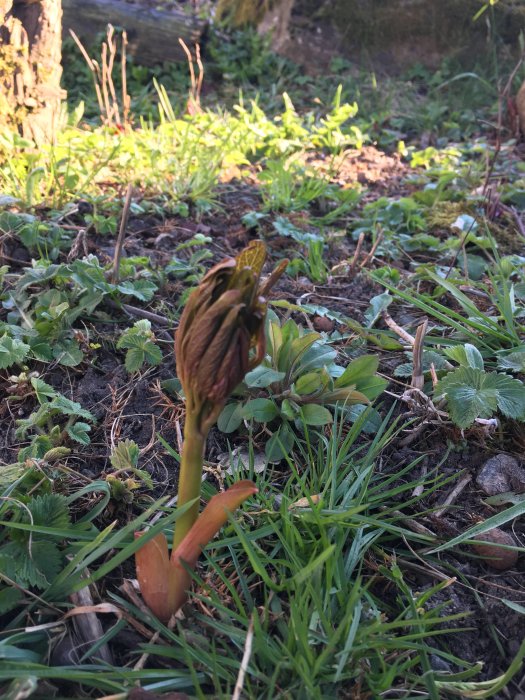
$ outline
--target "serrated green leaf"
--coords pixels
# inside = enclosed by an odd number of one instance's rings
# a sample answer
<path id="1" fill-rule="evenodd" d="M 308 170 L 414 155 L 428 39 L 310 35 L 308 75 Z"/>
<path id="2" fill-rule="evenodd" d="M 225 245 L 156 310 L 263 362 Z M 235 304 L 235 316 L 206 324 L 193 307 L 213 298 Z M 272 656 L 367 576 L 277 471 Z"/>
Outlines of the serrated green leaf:
<path id="1" fill-rule="evenodd" d="M 33 540 L 25 551 L 20 551 L 18 558 L 18 567 L 17 572 L 20 580 L 25 581 L 28 585 L 43 588 L 47 587 L 58 574 L 60 570 L 62 561 L 62 556 L 57 546 L 54 542 Z"/>
<path id="2" fill-rule="evenodd" d="M 90 445 L 90 438 L 88 434 L 91 430 L 91 426 L 84 422 L 77 422 L 67 428 L 67 432 L 70 437 L 77 442 L 83 445 Z"/>
<path id="3" fill-rule="evenodd" d="M 147 488 L 152 489 L 153 487 L 153 481 L 151 476 L 146 470 L 142 469 L 134 468 L 132 470 L 134 475 L 141 480 Z"/>
<path id="4" fill-rule="evenodd" d="M 145 357 L 145 361 L 149 364 L 154 366 L 160 364 L 162 361 L 162 352 L 159 346 L 156 345 L 152 342 L 147 342 L 143 348 Z"/>
<path id="5" fill-rule="evenodd" d="M 151 333 L 151 322 L 147 319 L 141 319 L 136 321 L 133 326 L 128 332 L 133 332 L 135 331 L 148 337 Z"/>
<path id="6" fill-rule="evenodd" d="M 451 419 L 461 428 L 465 428 L 471 425 L 476 418 L 491 418 L 498 409 L 507 417 L 521 420 L 525 419 L 525 386 L 519 381 L 507 375 L 493 372 L 489 373 L 470 367 L 460 367 L 447 375 L 435 386 L 434 396 L 445 395 Z"/>
<path id="7" fill-rule="evenodd" d="M 177 396 L 182 392 L 182 387 L 179 378 L 172 378 L 165 380 L 161 381 L 161 388 L 173 396 Z"/>
<path id="8" fill-rule="evenodd" d="M 157 289 L 157 285 L 152 281 L 145 279 L 140 279 L 136 280 L 126 280 L 117 285 L 117 289 L 123 294 L 131 296 L 145 302 L 150 301 Z"/>
<path id="9" fill-rule="evenodd" d="M 483 370 L 484 368 L 484 363 L 483 358 L 480 352 L 474 345 L 468 343 L 464 345 L 466 360 L 469 367 L 476 369 Z"/>
<path id="10" fill-rule="evenodd" d="M 444 349 L 444 353 L 451 359 L 464 367 L 470 367 L 475 369 L 484 370 L 484 365 L 483 358 L 475 346 L 468 344 L 449 347 Z"/>
<path id="11" fill-rule="evenodd" d="M 142 366 L 144 362 L 145 357 L 144 352 L 141 348 L 130 348 L 126 354 L 125 361 L 125 365 L 126 369 L 129 373 L 133 373 L 139 370 Z"/>
<path id="12" fill-rule="evenodd" d="M 118 442 L 111 454 L 110 461 L 113 467 L 117 470 L 134 468 L 137 467 L 140 453 L 139 448 L 135 441 L 128 439 Z"/>
<path id="13" fill-rule="evenodd" d="M 25 540 L 9 542 L 0 549 L 0 569 L 7 577 L 12 579 L 21 586 L 33 586 L 44 589 L 59 572 L 62 560 L 62 556 L 55 543 L 50 541 L 32 539 L 26 538 Z"/>
<path id="14" fill-rule="evenodd" d="M 15 608 L 22 598 L 22 592 L 18 588 L 12 587 L 0 589 L 0 615 L 4 614 L 9 611 Z"/>
<path id="15" fill-rule="evenodd" d="M 43 460 L 49 463 L 52 463 L 67 456 L 71 453 L 70 449 L 64 446 L 59 446 L 48 450 L 43 456 Z"/>
<path id="16" fill-rule="evenodd" d="M 25 359 L 30 349 L 29 345 L 16 338 L 13 338 L 6 334 L 4 334 L 0 339 L 0 369 L 5 369 L 15 364 L 21 364 Z"/>
<path id="17" fill-rule="evenodd" d="M 53 359 L 53 350 L 50 344 L 41 338 L 37 337 L 29 340 L 29 343 L 31 352 L 37 360 L 48 362 Z"/>
<path id="18" fill-rule="evenodd" d="M 72 367 L 76 366 L 82 362 L 84 358 L 84 355 L 77 343 L 73 340 L 68 340 L 59 344 L 53 348 L 53 356 L 62 366 Z"/>
<path id="19" fill-rule="evenodd" d="M 430 371 L 431 365 L 433 365 L 436 371 L 451 367 L 447 360 L 440 354 L 434 351 L 423 351 L 422 366 L 423 373 L 426 373 Z M 399 377 L 408 377 L 412 376 L 413 370 L 413 362 L 407 362 L 400 365 L 398 365 L 394 371 L 394 376 Z"/>
<path id="20" fill-rule="evenodd" d="M 498 369 L 507 370 L 514 372 L 525 373 L 525 347 L 524 349 L 513 352 L 503 356 L 499 356 L 497 365 Z"/>
<path id="21" fill-rule="evenodd" d="M 4 487 L 9 485 L 13 483 L 24 474 L 28 472 L 28 468 L 23 461 L 20 461 L 15 463 L 6 465 L 2 465 L 0 469 L 0 486 Z"/>
<path id="22" fill-rule="evenodd" d="M 30 522 L 35 525 L 44 525 L 47 527 L 54 527 L 58 529 L 65 529 L 70 526 L 70 516 L 66 498 L 59 494 L 42 494 L 31 499 L 27 505 L 31 513 L 31 520 L 28 515 L 23 517 L 25 522 Z"/>
<path id="23" fill-rule="evenodd" d="M 80 417 L 89 420 L 94 421 L 95 419 L 92 414 L 81 406 L 78 402 L 71 400 L 58 393 L 48 405 L 50 409 L 58 410 L 61 414 Z"/>
<path id="24" fill-rule="evenodd" d="M 35 391 L 36 397 L 40 404 L 45 403 L 45 398 L 53 398 L 57 396 L 57 391 L 53 387 L 42 380 L 36 377 L 31 379 L 31 383 Z"/>

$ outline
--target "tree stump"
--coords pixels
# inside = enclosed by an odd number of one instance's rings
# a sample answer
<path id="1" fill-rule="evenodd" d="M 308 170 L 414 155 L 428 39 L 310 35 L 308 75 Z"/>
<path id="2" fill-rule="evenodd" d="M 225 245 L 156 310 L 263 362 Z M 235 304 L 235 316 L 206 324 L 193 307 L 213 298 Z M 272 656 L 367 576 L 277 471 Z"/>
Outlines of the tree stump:
<path id="1" fill-rule="evenodd" d="M 61 69 L 61 0 L 0 0 L 0 127 L 18 130 L 20 134 L 40 144 L 53 139 L 61 115 L 61 101 L 65 94 L 60 87 Z"/>
<path id="2" fill-rule="evenodd" d="M 262 34 L 271 34 L 272 47 L 277 53 L 281 52 L 286 46 L 290 38 L 288 30 L 295 0 L 280 0 L 272 4 L 257 27 L 258 32 Z"/>

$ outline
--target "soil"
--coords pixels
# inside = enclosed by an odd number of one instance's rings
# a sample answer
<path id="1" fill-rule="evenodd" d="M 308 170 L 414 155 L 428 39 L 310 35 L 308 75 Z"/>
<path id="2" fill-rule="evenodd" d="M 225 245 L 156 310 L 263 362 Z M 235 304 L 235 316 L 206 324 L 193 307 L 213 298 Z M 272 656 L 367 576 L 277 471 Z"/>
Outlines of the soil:
<path id="1" fill-rule="evenodd" d="M 177 486 L 177 464 L 155 437 L 159 435 L 176 448 L 184 418 L 182 406 L 161 388 L 160 382 L 175 375 L 174 357 L 167 352 L 164 364 L 130 379 L 114 346 L 114 326 L 97 324 L 95 336 L 103 343 L 94 363 L 67 371 L 58 367 L 45 373 L 46 381 L 93 413 L 98 421 L 89 447 L 71 455 L 70 461 L 81 480 L 104 478 L 110 471 L 109 454 L 111 444 L 126 438 L 134 439 L 142 450 L 141 466 L 151 474 L 155 485 L 153 497 L 175 494 Z M 505 671 L 525 635 L 525 617 L 509 608 L 502 599 L 525 605 L 524 560 L 520 560 L 516 570 L 496 572 L 467 552 L 442 553 L 442 571 L 455 570 L 455 580 L 432 599 L 432 604 L 445 603 L 442 615 L 461 613 L 465 617 L 443 626 L 457 629 L 457 633 L 435 638 L 436 648 L 445 649 L 468 661 L 483 661 L 482 678 L 493 678 Z M 425 459 L 403 479 L 409 480 L 438 468 L 440 473 L 451 477 L 450 485 L 433 493 L 421 506 L 437 510 L 460 475 L 468 474 L 472 477 L 450 509 L 422 519 L 420 523 L 445 539 L 459 534 L 478 521 L 494 514 L 496 509 L 483 503 L 485 496 L 476 485 L 475 477 L 484 462 L 494 454 L 494 445 L 484 435 L 469 435 L 468 443 L 462 441 L 459 431 L 448 426 L 431 426 L 411 440 L 403 432 L 381 460 L 381 470 L 393 473 L 423 454 Z M 133 218 L 129 223 L 125 254 L 150 256 L 154 265 L 165 265 L 175 246 L 201 231 L 214 237 L 211 249 L 216 259 L 234 253 L 256 235 L 240 223 L 241 215 L 259 206 L 256 187 L 231 181 L 221 187 L 221 213 L 197 221 L 192 218 Z M 372 296 L 380 291 L 361 273 L 352 276 L 334 276 L 326 285 L 314 285 L 304 278 L 282 280 L 272 296 L 293 302 L 307 297 L 309 302 L 323 305 L 359 321 Z M 342 186 L 366 181 L 368 199 L 395 192 L 404 173 L 403 163 L 370 147 L 346 155 L 336 177 Z M 410 584 L 421 592 L 436 584 L 442 575 L 421 558 L 421 566 L 403 571 Z M 13 461 L 19 446 L 14 438 L 12 410 L 4 403 L 1 457 L 7 462 Z M 228 449 L 226 437 L 214 429 L 210 437 L 206 458 L 213 464 Z M 127 522 L 134 511 L 135 504 L 112 502 L 103 520 Z M 111 258 L 114 243 L 110 238 L 93 236 L 88 242 L 89 250 L 97 253 L 103 262 Z M 351 258 L 355 244 L 345 238 L 337 248 L 329 251 L 329 266 Z M 289 252 L 289 240 L 276 236 L 267 236 L 270 257 L 277 258 Z M 380 369 L 391 376 L 392 367 L 404 359 L 402 353 L 389 353 Z M 153 328 L 161 341 L 170 342 L 174 328 L 153 323 Z M 162 291 L 166 306 L 182 290 L 172 283 Z M 518 678 L 497 698 L 513 698 L 522 680 Z M 122 580 L 116 574 L 102 584 L 101 594 Z M 457 446 L 441 464 L 445 441 L 453 441 Z M 436 656 L 431 659 L 437 669 L 450 670 L 447 662 Z M 523 525 L 517 524 L 513 532 L 518 541 L 524 541 Z M 19 416 L 30 412 L 34 407 L 24 403 L 17 408 Z M 233 446 L 243 445 L 245 437 L 228 435 Z M 323 158 L 311 157 L 310 162 L 323 166 Z M 391 390 L 400 395 L 403 389 L 392 384 Z M 397 410 L 401 415 L 407 407 L 399 403 Z M 123 635 L 119 643 L 134 644 Z M 509 451 L 516 451 L 516 445 L 509 441 Z M 21 250 L 20 264 L 27 262 Z M 14 249 L 9 257 L 20 254 Z"/>

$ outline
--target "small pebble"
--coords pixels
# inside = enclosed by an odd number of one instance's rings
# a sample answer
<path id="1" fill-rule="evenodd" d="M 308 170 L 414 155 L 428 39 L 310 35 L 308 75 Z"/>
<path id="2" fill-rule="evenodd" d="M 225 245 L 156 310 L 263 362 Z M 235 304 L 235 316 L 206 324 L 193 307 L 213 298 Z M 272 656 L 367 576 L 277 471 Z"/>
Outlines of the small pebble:
<path id="1" fill-rule="evenodd" d="M 452 668 L 450 664 L 443 658 L 436 654 L 431 654 L 429 658 L 431 668 L 436 671 L 441 672 L 451 672 Z"/>
<path id="2" fill-rule="evenodd" d="M 319 332 L 333 332 L 335 325 L 335 321 L 330 319 L 325 316 L 315 316 L 313 319 L 313 325 L 315 330 Z"/>
<path id="3" fill-rule="evenodd" d="M 476 544 L 472 545 L 475 552 L 483 558 L 488 566 L 497 570 L 504 570 L 509 569 L 516 565 L 518 558 L 518 551 L 503 549 L 498 545 L 516 546 L 514 539 L 510 534 L 498 528 L 494 528 L 474 538 L 488 544 Z"/>
<path id="4" fill-rule="evenodd" d="M 489 496 L 512 491 L 521 492 L 525 491 L 525 470 L 519 464 L 515 458 L 504 454 L 499 454 L 486 461 L 476 478 L 476 482 L 480 489 Z"/>

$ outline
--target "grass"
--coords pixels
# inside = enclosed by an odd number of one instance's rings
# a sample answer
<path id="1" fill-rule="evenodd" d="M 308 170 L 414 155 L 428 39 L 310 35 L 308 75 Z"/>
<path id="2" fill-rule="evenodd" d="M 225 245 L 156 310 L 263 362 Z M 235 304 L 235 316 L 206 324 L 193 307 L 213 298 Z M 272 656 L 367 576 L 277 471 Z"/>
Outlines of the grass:
<path id="1" fill-rule="evenodd" d="M 5 258 L 0 325 L 0 382 L 6 398 L 0 481 L 0 685 L 5 696 L 126 698 L 135 685 L 159 694 L 178 690 L 196 698 L 231 698 L 242 674 L 243 698 L 399 698 L 497 697 L 504 686 L 517 693 L 524 646 L 510 656 L 505 637 L 519 634 L 493 623 L 494 648 L 484 656 L 485 672 L 465 647 L 488 632 L 467 612 L 489 609 L 479 578 L 493 581 L 485 562 L 475 558 L 468 545 L 494 527 L 519 530 L 525 504 L 518 493 L 494 508 L 472 487 L 442 516 L 435 518 L 470 458 L 501 450 L 521 456 L 525 388 L 523 243 L 518 209 L 525 203 L 524 168 L 509 137 L 497 153 L 490 125 L 496 96 L 486 73 L 445 63 L 435 77 L 420 67 L 402 80 L 357 76 L 344 61 L 333 61 L 331 80 L 318 81 L 270 54 L 255 35 L 240 34 L 220 48 L 212 46 L 210 72 L 217 80 L 202 112 L 189 116 L 172 96 L 186 92 L 185 73 L 168 65 L 151 72 L 129 64 L 134 127 L 98 126 L 87 72 L 66 73 L 71 100 L 86 99 L 85 112 L 72 110 L 54 145 L 38 149 L 13 133 L 0 136 L 0 235 Z M 239 478 L 254 478 L 259 491 L 208 547 L 195 574 L 192 598 L 171 628 L 160 623 L 145 608 L 131 585 L 136 530 L 170 535 L 181 511 L 173 508 L 178 456 L 177 433 L 185 415 L 171 350 L 172 334 L 184 299 L 212 263 L 238 247 L 236 236 L 264 238 L 273 259 L 292 259 L 273 303 L 278 316 L 319 332 L 329 352 L 335 348 L 343 365 L 364 354 L 380 355 L 380 372 L 391 383 L 371 408 L 336 412 L 330 425 L 306 425 L 293 405 L 293 386 L 267 422 L 243 419 L 229 436 L 215 432 L 206 463 L 205 498 Z M 116 235 L 128 183 L 133 186 L 133 201 L 118 283 L 112 279 Z M 382 169 L 379 181 L 351 178 L 342 165 L 347 150 L 365 154 Z M 453 374 L 474 403 L 472 424 L 457 423 L 453 393 L 438 395 Z M 279 443 L 286 423 L 297 436 L 280 461 L 264 459 L 265 443 Z M 506 571 L 510 602 L 519 616 L 524 607 Z M 76 623 L 85 613 L 101 625 L 87 635 Z M 89 587 L 93 601 L 80 604 L 74 594 Z M 487 159 L 495 159 L 487 198 Z M 101 396 L 86 380 L 104 379 Z M 474 373 L 484 381 L 474 388 L 465 382 Z M 337 375 L 332 353 L 324 363 Z M 425 317 L 429 327 L 416 335 Z"/>
<path id="2" fill-rule="evenodd" d="M 433 653 L 432 636 L 444 633 L 436 628 L 455 616 L 442 615 L 431 603 L 432 591 L 428 591 L 408 610 L 402 602 L 413 596 L 396 561 L 400 558 L 414 559 L 409 550 L 393 552 L 392 543 L 403 537 L 414 543 L 429 542 L 401 525 L 415 482 L 396 483 L 413 465 L 384 479 L 374 475 L 374 463 L 397 429 L 388 416 L 370 445 L 357 445 L 365 415 L 344 436 L 342 424 L 336 424 L 327 438 L 313 445 L 308 436 L 300 475 L 290 462 L 290 477 L 275 490 L 271 471 L 259 480 L 261 498 L 213 544 L 206 557 L 206 580 L 197 577 L 198 597 L 204 608 L 215 611 L 211 617 L 196 613 L 187 622 L 201 633 L 185 630 L 182 622 L 172 632 L 117 595 L 110 596 L 126 613 L 161 633 L 156 644 L 140 644 L 132 658 L 145 652 L 175 667 L 162 689 L 190 689 L 199 696 L 227 696 L 234 688 L 249 619 L 254 619 L 250 680 L 245 688 L 251 697 L 276 697 L 286 688 L 285 694 L 305 693 L 309 697 L 328 697 L 342 683 L 357 682 L 376 693 L 388 690 L 407 677 L 415 689 L 422 687 L 416 670 L 427 654 Z M 81 527 L 79 541 L 67 530 L 72 560 L 40 597 L 40 601 L 63 610 L 63 601 L 88 582 L 100 580 L 130 556 L 135 547 L 130 535 L 162 507 L 157 501 L 139 517 L 116 531 L 111 528 L 99 532 Z M 125 692 L 135 677 L 126 669 L 48 667 L 39 665 L 36 651 L 42 640 L 42 631 L 9 632 L 19 626 L 19 616 L 3 631 L 3 643 L 13 653 L 8 667 L 12 678 L 23 674 L 74 681 L 99 690 Z M 162 669 L 139 674 L 146 688 L 161 683 L 165 673 Z M 179 513 L 172 513 L 155 523 L 149 534 L 168 529 Z M 440 486 L 444 480 L 436 474 L 429 478 L 421 498 Z M 29 527 L 34 537 L 43 534 L 65 537 L 63 530 Z M 371 557 L 377 564 L 377 574 L 373 577 L 362 568 L 365 559 Z M 122 625 L 112 625 L 102 641 L 110 641 Z M 100 642 L 84 652 L 84 662 L 96 655 Z M 392 586 L 387 602 L 380 597 L 386 581 Z M 91 485 L 90 491 L 107 490 L 105 482 Z M 395 497 L 396 511 L 381 506 Z M 311 502 L 302 508 L 293 506 L 301 497 Z M 183 658 L 189 668 L 175 670 Z M 34 610 L 36 601 L 31 601 L 24 612 Z M 321 497 L 316 505 L 311 500 L 315 493 Z M 273 510 L 277 493 L 281 506 Z M 37 612 L 41 625 L 47 615 Z M 87 567 L 91 571 L 87 581 L 83 576 Z M 202 624 L 211 638 L 203 636 Z M 262 617 L 254 613 L 264 609 Z"/>

